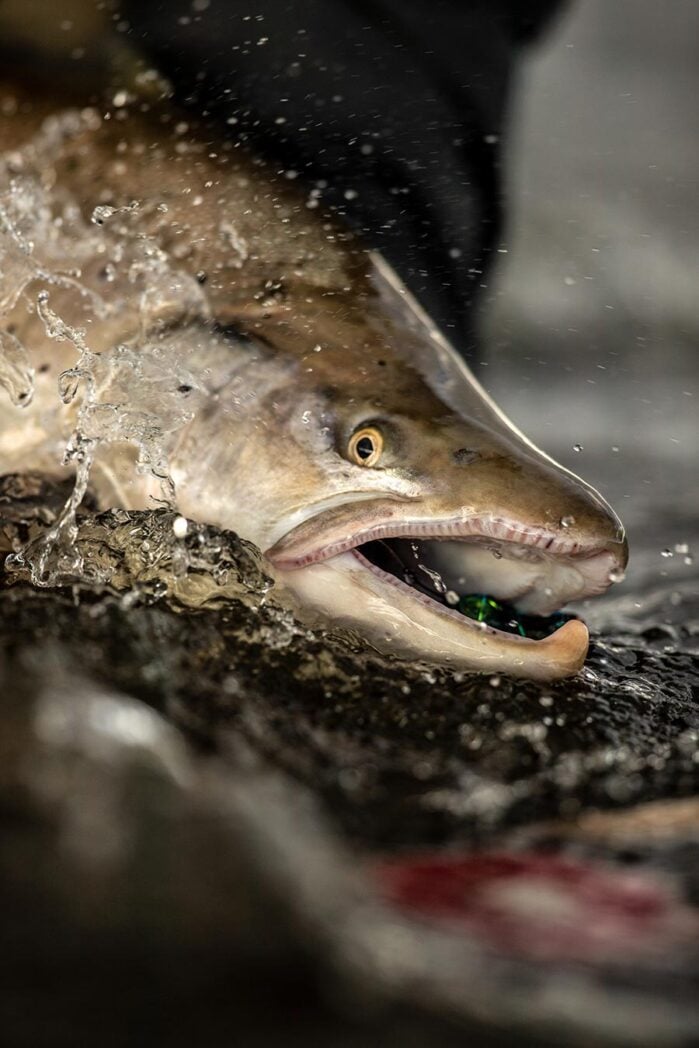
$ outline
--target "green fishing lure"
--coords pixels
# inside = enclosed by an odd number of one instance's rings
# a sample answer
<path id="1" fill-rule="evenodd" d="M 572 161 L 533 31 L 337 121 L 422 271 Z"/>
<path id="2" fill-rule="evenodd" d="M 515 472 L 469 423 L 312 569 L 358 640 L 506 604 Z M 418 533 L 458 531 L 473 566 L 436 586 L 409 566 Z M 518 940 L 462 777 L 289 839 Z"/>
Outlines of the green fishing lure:
<path id="1" fill-rule="evenodd" d="M 457 610 L 468 617 L 496 629 L 534 639 L 541 639 L 552 634 L 566 622 L 577 617 L 573 615 L 560 612 L 546 617 L 521 614 L 512 605 L 498 601 L 484 594 L 463 595 L 456 606 Z"/>

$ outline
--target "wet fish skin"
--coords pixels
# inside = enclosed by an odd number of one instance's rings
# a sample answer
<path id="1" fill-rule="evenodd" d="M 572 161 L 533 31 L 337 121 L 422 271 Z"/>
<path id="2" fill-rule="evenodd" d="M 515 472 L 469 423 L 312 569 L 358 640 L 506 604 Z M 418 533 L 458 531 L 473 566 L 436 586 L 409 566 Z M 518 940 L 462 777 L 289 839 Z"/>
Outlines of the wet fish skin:
<path id="1" fill-rule="evenodd" d="M 627 563 L 622 525 L 597 493 L 535 448 L 501 414 L 391 274 L 344 231 L 309 209 L 288 182 L 239 150 L 224 149 L 201 128 L 173 133 L 172 124 L 131 113 L 109 122 L 92 115 L 70 136 L 55 135 L 47 158 L 48 132 L 31 113 L 5 123 L 1 147 L 15 149 L 14 171 L 38 173 L 46 192 L 68 195 L 88 216 L 95 206 L 128 209 L 137 199 L 136 215 L 124 214 L 124 237 L 148 237 L 181 274 L 198 278 L 206 292 L 206 306 L 184 301 L 174 283 L 144 324 L 141 285 L 122 276 L 105 289 L 102 260 L 83 259 L 80 281 L 97 295 L 120 297 L 124 307 L 104 318 L 88 317 L 91 350 L 107 357 L 118 342 L 161 363 L 174 383 L 183 372 L 195 378 L 179 385 L 189 396 L 186 420 L 158 401 L 178 510 L 194 519 L 234 530 L 266 551 L 277 581 L 306 619 L 349 626 L 374 644 L 403 656 L 469 669 L 549 679 L 578 671 L 587 650 L 587 629 L 572 621 L 541 642 L 495 633 L 373 572 L 351 549 L 377 534 L 466 540 L 449 551 L 482 577 L 486 592 L 520 602 L 523 610 L 547 613 L 570 599 L 603 591 Z M 55 393 L 56 373 L 75 363 L 73 346 L 48 340 L 40 319 L 21 303 L 5 321 L 28 348 L 38 377 L 35 401 L 26 409 L 3 406 L 0 464 L 4 471 L 52 466 L 74 423 L 76 408 L 60 406 Z M 101 446 L 92 474 L 103 504 L 147 508 L 160 493 L 155 477 L 134 473 L 132 450 L 116 442 Z M 351 462 L 347 443 L 357 428 L 370 423 L 382 431 L 385 451 L 374 469 Z M 70 288 L 51 289 L 53 307 L 62 315 L 78 315 L 88 307 Z M 146 394 L 106 377 L 98 394 L 105 403 Z M 488 542 L 503 546 L 507 570 L 485 548 Z M 510 556 L 524 545 L 540 567 Z"/>

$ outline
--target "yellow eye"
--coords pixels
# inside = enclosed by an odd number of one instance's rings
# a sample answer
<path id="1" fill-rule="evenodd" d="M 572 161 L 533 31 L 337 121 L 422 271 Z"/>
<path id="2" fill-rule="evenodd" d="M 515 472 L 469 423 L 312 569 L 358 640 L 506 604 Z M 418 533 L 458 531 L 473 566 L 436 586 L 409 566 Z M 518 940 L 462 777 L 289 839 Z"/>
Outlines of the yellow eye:
<path id="1" fill-rule="evenodd" d="M 376 465 L 382 453 L 384 441 L 381 433 L 376 427 L 365 427 L 356 431 L 349 440 L 348 453 L 350 460 L 359 465 L 369 467 Z"/>

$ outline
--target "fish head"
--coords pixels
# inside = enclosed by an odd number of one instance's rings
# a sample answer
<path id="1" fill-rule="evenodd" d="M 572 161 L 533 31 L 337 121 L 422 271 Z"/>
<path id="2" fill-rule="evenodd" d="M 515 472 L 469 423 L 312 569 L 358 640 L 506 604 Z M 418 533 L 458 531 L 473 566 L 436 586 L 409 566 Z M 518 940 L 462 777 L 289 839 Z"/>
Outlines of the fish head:
<path id="1" fill-rule="evenodd" d="M 188 281 L 166 279 L 149 298 L 127 268 L 123 304 L 89 327 L 91 349 L 108 358 L 112 347 L 135 349 L 147 330 L 150 349 L 137 368 L 111 369 L 100 394 L 110 407 L 128 403 L 130 423 L 157 420 L 180 513 L 236 532 L 260 546 L 279 585 L 304 618 L 346 626 L 381 649 L 406 658 L 464 669 L 550 679 L 578 671 L 588 647 L 588 632 L 580 621 L 570 621 L 542 640 L 499 628 L 488 617 L 467 615 L 473 597 L 513 608 L 517 616 L 546 616 L 569 601 L 598 594 L 623 573 L 627 548 L 620 523 L 598 494 L 534 447 L 504 416 L 380 259 L 365 274 L 366 254 L 323 223 L 320 231 L 297 221 L 303 206 L 278 186 L 260 193 L 254 168 L 242 179 L 234 167 L 225 183 L 226 156 L 204 167 L 205 141 L 181 152 L 161 149 L 150 125 L 129 125 L 138 193 L 130 180 L 122 184 L 124 125 L 111 120 L 95 132 L 88 110 L 85 125 L 68 134 L 41 180 L 68 185 L 77 199 L 92 199 L 96 179 L 112 192 L 113 207 L 131 213 L 133 196 L 159 205 L 139 208 L 139 234 L 173 253 L 186 230 Z M 118 505 L 147 505 L 161 493 L 159 470 L 134 470 L 130 455 L 124 469 L 136 477 L 127 482 L 109 460 L 100 465 Z M 188 189 L 203 182 L 204 191 L 195 224 Z M 100 297 L 105 263 L 100 252 L 91 264 Z M 31 409 L 44 429 L 48 418 L 37 395 Z M 228 206 L 237 221 L 220 225 Z M 82 282 L 91 269 L 79 255 Z M 201 303 L 200 273 L 208 289 Z"/>
<path id="2" fill-rule="evenodd" d="M 404 327 L 372 325 L 370 337 L 348 336 L 337 345 L 324 344 L 315 365 L 302 358 L 308 377 L 305 396 L 299 390 L 285 430 L 295 435 L 286 462 L 288 511 L 278 515 L 264 549 L 280 586 L 292 595 L 298 611 L 307 618 L 344 625 L 394 655 L 468 670 L 548 680 L 573 674 L 581 667 L 588 649 L 589 635 L 582 621 L 573 618 L 541 638 L 522 635 L 521 621 L 550 616 L 568 603 L 597 595 L 622 578 L 628 555 L 623 526 L 613 511 L 595 490 L 538 450 L 495 407 L 457 356 L 443 395 L 404 347 L 425 337 Z M 475 595 L 522 617 L 506 630 L 464 612 Z M 295 471 L 293 458 L 304 444 L 309 463 Z M 460 394 L 455 393 L 454 367 L 461 376 Z M 341 352 L 351 342 L 354 353 Z"/>

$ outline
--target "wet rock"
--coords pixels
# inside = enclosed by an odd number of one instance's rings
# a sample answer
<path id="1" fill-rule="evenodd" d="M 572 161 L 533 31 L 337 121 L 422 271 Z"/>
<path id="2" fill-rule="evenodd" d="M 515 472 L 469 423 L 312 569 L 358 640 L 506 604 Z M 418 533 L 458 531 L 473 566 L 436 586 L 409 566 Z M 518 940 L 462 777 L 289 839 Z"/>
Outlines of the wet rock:
<path id="1" fill-rule="evenodd" d="M 696 788 L 699 771 L 693 751 L 680 741 L 699 728 L 694 691 L 699 681 L 696 658 L 677 649 L 660 651 L 636 636 L 596 642 L 589 668 L 577 679 L 548 686 L 484 677 L 454 677 L 383 659 L 346 636 L 309 631 L 279 606 L 257 550 L 230 534 L 193 524 L 178 539 L 170 511 L 93 513 L 83 510 L 76 543 L 84 575 L 60 578 L 53 587 L 31 588 L 28 569 L 17 562 L 5 576 L 0 600 L 8 610 L 2 644 L 7 650 L 41 652 L 48 642 L 59 645 L 64 657 L 108 684 L 115 684 L 153 704 L 199 742 L 216 750 L 231 736 L 241 736 L 261 754 L 324 796 L 341 825 L 363 845 L 417 844 L 441 840 L 482 840 L 505 825 L 572 812 L 593 803 L 607 808 L 651 797 L 688 794 Z M 6 550 L 38 535 L 37 508 L 48 492 L 34 479 L 27 495 L 17 499 L 17 479 L 9 478 L 3 490 L 14 494 L 1 536 Z"/>
<path id="2" fill-rule="evenodd" d="M 0 581 L 2 754 L 0 784 L 5 830 L 0 869 L 8 908 L 4 979 L 19 1010 L 2 1023 L 18 1043 L 63 1044 L 77 1030 L 92 1039 L 109 1028 L 117 1045 L 136 1026 L 174 1043 L 217 1043 L 235 1030 L 310 1044 L 448 1043 L 499 1044 L 485 1028 L 507 1031 L 522 1044 L 565 1043 L 615 1043 L 616 1030 L 633 1031 L 636 1044 L 684 1043 L 695 1019 L 690 988 L 699 963 L 672 929 L 690 926 L 696 903 L 683 839 L 664 852 L 570 834 L 566 821 L 592 807 L 618 810 L 646 798 L 690 796 L 697 787 L 697 659 L 680 645 L 662 652 L 634 632 L 596 640 L 589 668 L 576 680 L 545 686 L 503 678 L 454 677 L 382 659 L 347 636 L 310 632 L 278 605 L 258 551 L 235 536 L 189 522 L 185 530 L 171 511 L 97 513 L 86 503 L 76 519 L 77 573 L 58 569 L 49 585 L 32 586 L 30 549 L 59 517 L 70 488 L 37 476 L 0 481 L 0 551 L 13 557 Z M 541 878 L 569 878 L 570 863 L 584 862 L 577 881 L 599 887 L 596 914 L 610 895 L 627 906 L 628 870 L 643 862 L 643 899 L 658 898 L 664 908 L 660 953 L 646 950 L 642 927 L 628 932 L 635 951 L 602 952 L 574 929 L 568 943 L 586 942 L 587 958 L 523 956 L 518 942 L 549 942 L 533 928 L 517 941 L 494 940 L 486 903 L 473 896 L 465 924 L 445 923 L 420 906 L 406 908 L 384 893 L 383 863 L 413 864 L 412 854 L 446 844 L 470 876 L 490 854 L 507 854 L 506 869 L 523 867 L 523 881 L 498 896 L 506 922 L 523 920 L 519 900 L 536 897 Z M 514 859 L 522 850 L 552 853 L 550 865 Z M 54 1037 L 41 1041 L 39 1025 L 48 1015 Z M 288 1015 L 304 1017 L 289 1035 Z M 367 1012 L 359 1026 L 345 1016 Z"/>

